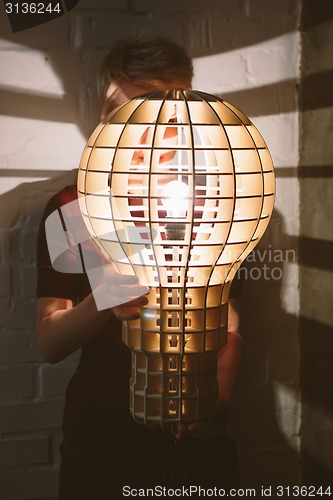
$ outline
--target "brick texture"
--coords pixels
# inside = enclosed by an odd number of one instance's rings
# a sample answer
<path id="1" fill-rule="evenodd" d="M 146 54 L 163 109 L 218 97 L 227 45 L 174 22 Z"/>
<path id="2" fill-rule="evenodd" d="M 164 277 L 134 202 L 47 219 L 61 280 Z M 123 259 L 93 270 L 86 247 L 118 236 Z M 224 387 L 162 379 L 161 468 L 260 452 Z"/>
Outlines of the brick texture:
<path id="1" fill-rule="evenodd" d="M 2 440 L 0 442 L 0 466 L 9 466 L 28 465 L 48 463 L 49 459 L 49 440 L 48 436 L 41 436 L 39 437 L 17 438 Z"/>
<path id="2" fill-rule="evenodd" d="M 33 498 L 40 499 L 40 498 L 53 496 L 57 490 L 58 476 L 59 472 L 57 467 L 51 468 L 36 468 L 33 470 L 6 472 L 0 473 L 0 497 L 7 500 L 28 500 Z"/>
<path id="3" fill-rule="evenodd" d="M 33 381 L 34 371 L 33 367 L 24 365 L 23 366 L 17 365 L 11 365 L 0 368 L 0 401 L 2 402 L 10 400 L 18 400 L 31 399 L 33 395 Z"/>
<path id="4" fill-rule="evenodd" d="M 168 0 L 82 0 L 67 16 L 13 35 L 4 16 L 0 16 L 1 39 L 0 44 L 1 79 L 0 102 L 0 331 L 0 500 L 57 500 L 57 491 L 64 391 L 77 363 L 79 351 L 58 365 L 47 365 L 37 350 L 35 336 L 36 241 L 39 222 L 47 199 L 67 184 L 75 182 L 77 168 L 85 142 L 98 121 L 98 105 L 95 84 L 95 76 L 104 54 L 119 36 L 153 34 L 172 38 L 184 46 L 194 59 L 195 86 L 200 90 L 231 94 L 232 98 L 253 110 L 253 94 L 261 105 L 253 119 L 269 145 L 278 173 L 276 210 L 264 244 L 274 249 L 296 248 L 299 228 L 299 180 L 279 173 L 290 169 L 296 172 L 299 158 L 299 123 L 297 105 L 297 86 L 299 78 L 300 37 L 298 31 L 300 6 L 305 0 L 270 2 L 263 0 Z M 299 444 L 298 343 L 297 337 L 299 301 L 297 264 L 284 261 L 279 264 L 283 276 L 279 279 L 245 280 L 242 320 L 242 333 L 244 341 L 244 362 L 235 397 L 231 428 L 238 442 L 242 479 L 245 486 L 283 482 L 295 485 L 299 481 L 297 452 Z M 319 140 L 329 131 L 330 112 L 323 109 L 306 115 L 307 133 L 313 140 L 303 142 L 304 157 L 312 164 L 320 153 L 322 164 L 329 161 L 329 153 Z M 315 72 L 328 62 L 331 51 L 320 46 L 331 39 L 331 28 L 327 26 L 321 31 L 315 28 L 305 42 L 316 47 L 313 52 L 308 50 L 307 75 Z M 307 416 L 311 431 L 305 451 L 320 459 L 315 444 L 324 442 L 331 429 L 329 425 L 317 433 L 314 425 L 319 419 L 308 410 Z M 320 180 L 303 187 L 312 204 L 302 206 L 308 220 L 317 199 L 313 192 L 329 197 L 328 187 Z M 307 223 L 304 233 L 317 237 L 318 224 Z M 325 211 L 318 201 L 316 206 L 317 220 Z M 322 305 L 325 321 L 329 320 L 328 308 Z M 284 98 L 284 84 L 288 86 L 288 103 Z M 272 270 L 277 265 L 271 260 L 268 264 Z M 328 229 L 322 228 L 321 234 L 328 235 Z M 321 296 L 317 289 L 316 300 Z"/>
<path id="5" fill-rule="evenodd" d="M 13 364 L 20 363 L 23 367 L 25 363 L 36 362 L 41 362 L 42 358 L 36 346 L 34 331 L 29 331 L 18 334 L 13 329 L 13 331 L 2 333 L 0 335 L 0 363 L 6 364 Z"/>
<path id="6" fill-rule="evenodd" d="M 65 365 L 61 364 L 56 366 L 44 365 L 41 366 L 39 375 L 41 384 L 41 389 L 43 396 L 47 397 L 52 396 L 56 396 L 63 395 L 70 379 L 75 371 L 76 365 Z"/>
<path id="7" fill-rule="evenodd" d="M 302 16 L 303 43 L 302 64 L 302 79 L 300 85 L 301 131 L 300 132 L 300 162 L 304 175 L 300 181 L 300 253 L 301 257 L 300 276 L 300 348 L 301 356 L 300 373 L 302 401 L 301 443 L 302 461 L 302 476 L 307 484 L 324 485 L 331 485 L 333 474 L 332 422 L 333 406 L 332 392 L 328 385 L 333 376 L 333 366 L 330 354 L 333 348 L 332 271 L 333 232 L 331 222 L 333 214 L 332 196 L 333 192 L 332 173 L 333 146 L 332 137 L 332 125 L 333 111 L 330 89 L 333 83 L 332 60 L 330 54 L 332 46 L 332 6 L 327 4 L 324 10 L 308 0 L 304 0 Z"/>
<path id="8" fill-rule="evenodd" d="M 60 428 L 63 406 L 63 400 L 51 400 L 49 401 L 40 401 L 18 404 L 9 404 L 1 406 L 0 423 L 1 432 L 7 434 L 19 432 Z"/>
<path id="9" fill-rule="evenodd" d="M 103 11 L 91 13 L 80 13 L 76 22 L 76 31 L 74 41 L 76 48 L 96 47 L 95 48 L 103 47 L 107 49 L 110 45 L 110 25 L 112 25 L 113 35 L 113 39 L 118 38 L 124 35 L 124 26 L 126 26 L 127 33 L 134 35 L 144 35 L 153 34 L 163 36 L 171 36 L 176 40 L 183 44 L 183 35 L 185 16 L 180 16 L 153 14 L 134 15 L 130 13 L 126 13 L 110 11 Z"/>

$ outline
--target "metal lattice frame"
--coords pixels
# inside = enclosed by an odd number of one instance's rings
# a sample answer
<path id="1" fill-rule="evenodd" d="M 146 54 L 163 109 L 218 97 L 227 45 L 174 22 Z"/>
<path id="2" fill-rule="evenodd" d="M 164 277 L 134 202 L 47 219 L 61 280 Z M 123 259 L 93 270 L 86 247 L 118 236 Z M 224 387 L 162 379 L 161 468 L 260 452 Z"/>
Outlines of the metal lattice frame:
<path id="1" fill-rule="evenodd" d="M 130 408 L 136 422 L 165 427 L 169 423 L 185 422 L 206 417 L 214 411 L 217 395 L 217 351 L 225 344 L 227 335 L 227 308 L 230 285 L 238 267 L 259 241 L 267 226 L 273 209 L 275 185 L 273 166 L 267 146 L 256 128 L 245 115 L 226 101 L 201 91 L 158 91 L 136 97 L 111 113 L 96 129 L 89 140 L 82 157 L 78 178 L 78 190 L 83 216 L 90 232 L 115 263 L 121 273 L 136 273 L 141 283 L 150 286 L 149 303 L 142 311 L 141 319 L 124 323 L 123 339 L 132 352 L 132 370 Z M 177 187 L 186 184 L 188 191 L 179 209 L 179 195 Z M 176 193 L 166 196 L 162 189 L 173 180 Z"/>

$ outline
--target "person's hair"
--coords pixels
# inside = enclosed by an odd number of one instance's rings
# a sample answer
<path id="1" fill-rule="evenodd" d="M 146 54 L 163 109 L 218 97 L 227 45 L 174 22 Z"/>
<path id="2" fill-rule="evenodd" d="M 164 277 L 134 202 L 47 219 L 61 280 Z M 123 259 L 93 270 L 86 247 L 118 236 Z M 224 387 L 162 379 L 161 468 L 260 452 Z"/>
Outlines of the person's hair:
<path id="1" fill-rule="evenodd" d="M 105 98 L 107 90 L 111 82 L 117 82 L 122 79 L 124 79 L 134 84 L 151 87 L 152 88 L 169 89 L 173 88 L 186 89 L 191 87 L 191 81 L 193 74 L 193 68 L 191 59 L 183 47 L 172 41 L 166 38 L 156 37 L 142 37 L 140 38 L 124 38 L 119 40 L 112 48 L 103 61 L 98 77 L 98 90 L 100 98 Z"/>

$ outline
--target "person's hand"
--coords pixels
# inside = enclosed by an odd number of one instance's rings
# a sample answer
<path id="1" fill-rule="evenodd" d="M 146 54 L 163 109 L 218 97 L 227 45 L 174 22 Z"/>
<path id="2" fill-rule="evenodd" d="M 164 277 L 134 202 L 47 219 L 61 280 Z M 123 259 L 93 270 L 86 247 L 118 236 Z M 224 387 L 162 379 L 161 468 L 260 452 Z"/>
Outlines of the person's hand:
<path id="1" fill-rule="evenodd" d="M 180 441 L 187 437 L 191 437 L 197 439 L 211 439 L 220 436 L 225 435 L 227 423 L 229 417 L 230 411 L 229 405 L 220 403 L 212 416 L 203 420 L 186 424 L 179 424 L 175 431 L 173 433 L 176 440 Z"/>
<path id="2" fill-rule="evenodd" d="M 117 306 L 111 309 L 118 319 L 123 321 L 137 319 L 140 317 L 140 308 L 148 303 L 148 298 L 144 295 L 122 305 Z"/>
<path id="3" fill-rule="evenodd" d="M 179 441 L 183 440 L 186 437 L 191 437 L 197 439 L 211 439 L 215 437 L 223 435 L 225 431 L 224 425 L 212 422 L 203 422 L 199 421 L 194 423 L 186 424 L 179 424 L 178 428 L 174 434 L 176 440 Z"/>
<path id="4" fill-rule="evenodd" d="M 130 320 L 140 317 L 140 313 L 139 309 L 149 302 L 146 296 L 149 292 L 149 288 L 140 284 L 138 278 L 134 275 L 122 274 L 116 271 L 112 265 L 103 265 L 103 280 L 96 288 L 92 290 L 95 299 L 97 310 L 107 309 L 111 309 L 118 319 L 123 320 Z"/>

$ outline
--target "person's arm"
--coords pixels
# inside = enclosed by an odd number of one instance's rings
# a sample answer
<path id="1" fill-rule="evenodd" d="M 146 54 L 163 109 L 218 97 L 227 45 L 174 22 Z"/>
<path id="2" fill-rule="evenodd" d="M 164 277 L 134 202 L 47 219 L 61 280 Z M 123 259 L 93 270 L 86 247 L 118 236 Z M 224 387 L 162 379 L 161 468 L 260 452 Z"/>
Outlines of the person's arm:
<path id="1" fill-rule="evenodd" d="M 228 315 L 228 336 L 226 345 L 218 352 L 218 380 L 219 384 L 218 403 L 222 406 L 226 406 L 231 404 L 232 397 L 240 369 L 242 353 L 242 340 L 239 332 L 240 322 L 240 298 L 233 298 L 229 300 Z"/>
<path id="2" fill-rule="evenodd" d="M 98 330 L 109 318 L 113 314 L 110 309 L 98 312 L 92 294 L 77 305 L 74 306 L 72 301 L 68 299 L 53 297 L 43 297 L 37 299 L 36 331 L 38 348 L 45 359 L 51 363 L 56 363 L 62 360 L 75 351 L 96 334 Z"/>
<path id="3" fill-rule="evenodd" d="M 139 317 L 139 308 L 148 303 L 146 295 L 148 288 L 139 285 L 136 277 L 122 275 L 121 279 L 124 285 L 120 285 L 118 280 L 116 287 L 119 294 L 119 288 L 123 289 L 124 297 L 129 289 L 128 296 L 142 295 L 130 301 L 112 308 L 101 310 L 97 309 L 93 294 L 88 295 L 84 300 L 76 305 L 70 299 L 42 297 L 37 299 L 37 307 L 36 330 L 38 347 L 44 358 L 51 363 L 59 362 L 78 349 L 95 335 L 113 314 L 120 320 L 129 320 Z M 112 273 L 108 289 L 110 293 L 114 293 L 114 275 Z M 105 281 L 102 289 L 105 291 Z"/>
<path id="4" fill-rule="evenodd" d="M 37 242 L 37 312 L 36 325 L 37 341 L 40 351 L 48 362 L 57 363 L 75 351 L 97 334 L 100 329 L 113 314 L 120 320 L 129 320 L 138 317 L 140 307 L 148 302 L 145 296 L 149 291 L 148 287 L 140 286 L 136 276 L 120 274 L 99 250 L 90 237 L 81 218 L 80 209 L 77 202 L 76 185 L 66 187 L 51 198 L 45 208 L 40 225 Z M 97 272 L 88 274 L 89 283 L 93 292 L 75 306 L 79 294 L 78 283 L 75 273 L 78 272 L 78 261 L 83 268 L 83 260 L 85 265 Z M 49 248 L 56 250 L 60 263 L 54 257 L 51 263 Z M 65 239 L 70 246 L 58 246 Z M 50 216 L 52 217 L 46 232 L 46 223 Z M 81 253 L 77 242 L 81 242 Z M 62 218 L 64 213 L 67 226 Z M 72 221 L 69 228 L 67 222 Z M 54 261 L 58 267 L 54 267 Z"/>

